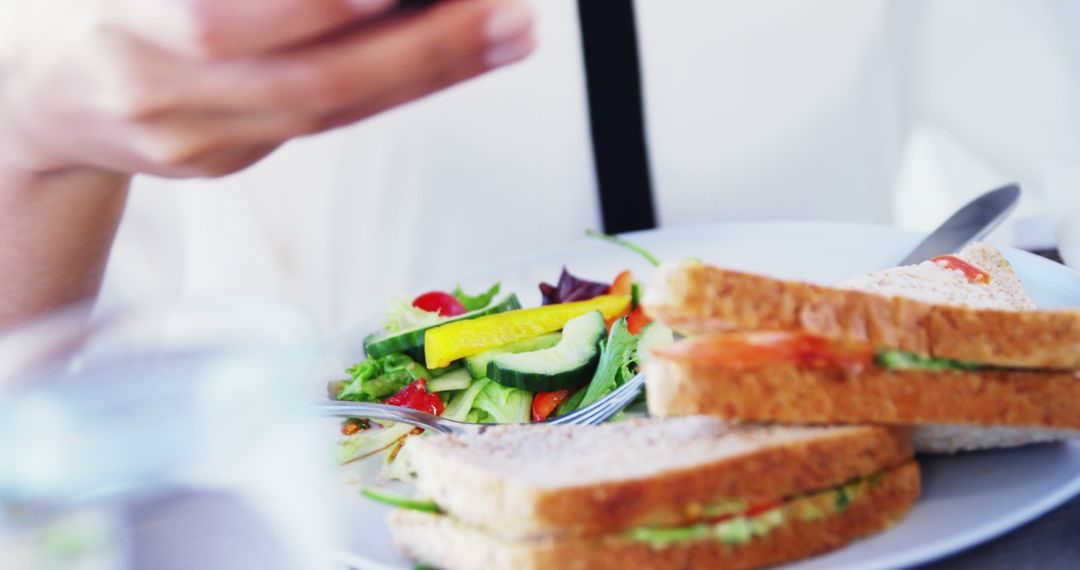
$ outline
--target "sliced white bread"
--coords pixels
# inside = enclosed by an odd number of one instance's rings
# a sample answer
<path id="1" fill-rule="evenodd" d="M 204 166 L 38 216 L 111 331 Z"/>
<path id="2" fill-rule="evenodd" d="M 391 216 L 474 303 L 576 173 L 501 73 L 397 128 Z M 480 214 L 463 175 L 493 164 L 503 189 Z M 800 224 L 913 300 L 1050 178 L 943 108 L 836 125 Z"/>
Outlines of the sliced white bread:
<path id="1" fill-rule="evenodd" d="M 985 243 L 975 242 L 955 255 L 989 274 L 990 282 L 985 284 L 970 281 L 962 272 L 948 269 L 933 261 L 925 261 L 917 265 L 897 267 L 856 277 L 844 283 L 842 287 L 891 296 L 907 297 L 929 303 L 993 309 L 1035 310 L 1037 304 L 1028 296 L 1011 265 L 997 249 Z M 982 428 L 960 425 L 929 425 L 913 428 L 913 441 L 918 452 L 953 453 L 960 451 L 1017 446 L 1059 440 L 1078 436 L 1077 432 L 1068 430 L 998 427 Z"/>
<path id="2" fill-rule="evenodd" d="M 888 370 L 877 365 L 854 371 L 838 367 L 808 367 L 795 363 L 779 363 L 745 369 L 719 365 L 701 358 L 673 358 L 662 355 L 645 367 L 649 413 L 660 417 L 705 414 L 751 422 L 774 422 L 793 425 L 868 424 L 935 426 L 931 432 L 919 432 L 920 449 L 942 451 L 961 445 L 960 449 L 977 444 L 980 434 L 996 445 L 1018 444 L 1023 440 L 1016 436 L 1024 429 L 1037 429 L 1040 433 L 1032 434 L 1033 441 L 1069 434 L 1080 435 L 1080 373 L 978 371 Z M 928 445 L 936 433 L 944 436 L 938 445 Z M 996 428 L 988 432 L 966 431 L 962 428 Z"/>
<path id="3" fill-rule="evenodd" d="M 906 429 L 859 426 L 837 427 L 767 427 L 730 424 L 708 416 L 671 419 L 636 419 L 596 426 L 562 425 L 496 426 L 477 436 L 410 437 L 404 449 L 417 476 L 418 493 L 431 499 L 458 521 L 506 538 L 560 535 L 598 535 L 645 524 L 674 525 L 699 519 L 709 506 L 739 501 L 749 504 L 771 501 L 798 492 L 820 489 L 901 464 L 913 455 Z"/>
<path id="4" fill-rule="evenodd" d="M 957 283 L 961 289 L 935 286 L 936 290 L 956 293 L 931 295 L 947 302 L 926 302 L 906 295 L 927 296 L 926 282 L 936 283 L 934 279 L 900 278 L 909 273 L 920 275 L 933 267 L 895 270 L 885 280 L 879 275 L 869 281 L 873 292 L 780 279 L 691 262 L 665 263 L 653 273 L 641 301 L 651 317 L 686 335 L 706 334 L 737 330 L 773 330 L 798 332 L 833 339 L 866 342 L 879 349 L 893 349 L 929 356 L 1007 367 L 1080 370 L 1080 309 L 1052 310 L 1017 310 L 1013 308 L 973 308 L 956 302 L 960 298 L 977 290 L 980 299 L 1016 298 L 1006 292 L 1010 280 L 1004 266 L 986 268 L 1002 275 L 996 284 L 969 284 L 956 279 L 959 272 L 942 268 L 935 278 Z"/>
<path id="5" fill-rule="evenodd" d="M 921 492 L 919 472 L 914 460 L 875 476 L 874 483 L 867 485 L 840 508 L 836 507 L 836 498 L 827 492 L 794 497 L 768 516 L 768 527 L 734 542 L 712 528 L 695 534 L 696 538 L 644 541 L 619 533 L 593 537 L 544 537 L 510 540 L 444 515 L 402 510 L 392 512 L 389 519 L 395 545 L 410 558 L 447 570 L 504 569 L 526 570 L 569 569 L 575 570 L 680 569 L 725 569 L 754 568 L 788 562 L 841 547 L 858 538 L 886 529 L 906 514 Z"/>
<path id="6" fill-rule="evenodd" d="M 1025 291 L 1021 282 L 1010 264 L 999 251 L 986 243 L 976 242 L 963 249 L 955 256 L 990 274 L 990 283 L 972 282 L 960 271 L 945 268 L 941 263 L 927 260 L 919 264 L 891 268 L 859 276 L 842 283 L 840 287 L 891 296 L 900 296 L 929 303 L 992 309 L 1035 310 L 1036 306 Z"/>

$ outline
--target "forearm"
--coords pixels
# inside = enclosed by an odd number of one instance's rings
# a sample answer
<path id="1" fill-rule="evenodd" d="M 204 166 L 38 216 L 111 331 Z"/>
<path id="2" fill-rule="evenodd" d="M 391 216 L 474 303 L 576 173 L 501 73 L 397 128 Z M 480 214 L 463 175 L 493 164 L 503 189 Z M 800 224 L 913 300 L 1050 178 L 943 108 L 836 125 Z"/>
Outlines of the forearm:
<path id="1" fill-rule="evenodd" d="M 0 171 L 0 329 L 59 307 L 94 298 L 100 287 L 110 248 L 122 214 L 130 182 L 130 176 L 87 169 L 75 169 L 45 174 Z"/>

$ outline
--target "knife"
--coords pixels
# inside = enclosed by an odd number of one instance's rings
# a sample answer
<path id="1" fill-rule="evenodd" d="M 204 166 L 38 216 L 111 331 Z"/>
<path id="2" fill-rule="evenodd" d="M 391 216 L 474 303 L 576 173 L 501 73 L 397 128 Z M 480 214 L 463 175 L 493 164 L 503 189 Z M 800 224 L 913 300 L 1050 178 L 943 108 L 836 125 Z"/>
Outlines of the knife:
<path id="1" fill-rule="evenodd" d="M 899 265 L 917 264 L 937 256 L 955 252 L 971 242 L 987 235 L 1001 223 L 1017 204 L 1021 191 L 1017 184 L 1010 184 L 1003 187 L 987 192 L 959 209 L 917 246 Z"/>

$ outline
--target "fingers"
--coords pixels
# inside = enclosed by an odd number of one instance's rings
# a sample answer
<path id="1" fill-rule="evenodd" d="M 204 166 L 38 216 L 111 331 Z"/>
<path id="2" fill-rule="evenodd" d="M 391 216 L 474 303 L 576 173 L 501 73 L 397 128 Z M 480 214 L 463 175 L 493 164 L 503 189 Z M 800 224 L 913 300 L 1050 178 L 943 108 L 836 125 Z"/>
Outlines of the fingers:
<path id="1" fill-rule="evenodd" d="M 241 55 L 263 53 L 302 43 L 370 19 L 387 11 L 395 4 L 395 0 L 191 0 L 197 33 L 195 39 L 202 50 L 218 57 L 231 57 Z"/>
<path id="2" fill-rule="evenodd" d="M 378 23 L 312 47 L 252 61 L 228 63 L 218 66 L 215 85 L 206 87 L 215 104 L 230 108 L 303 111 L 313 113 L 330 113 L 352 108 L 365 101 L 401 101 L 416 97 L 484 71 L 525 57 L 532 50 L 532 12 L 521 2 L 500 0 L 449 0 L 415 14 Z"/>
<path id="3" fill-rule="evenodd" d="M 291 15 L 296 25 L 273 38 L 290 42 L 333 26 L 333 22 L 348 21 L 345 28 L 299 45 L 256 55 L 220 59 L 187 56 L 161 46 L 183 36 L 169 36 L 166 28 L 151 41 L 120 26 L 87 27 L 88 40 L 52 54 L 47 61 L 66 61 L 68 68 L 46 68 L 60 75 L 36 74 L 9 90 L 34 104 L 14 122 L 36 168 L 48 170 L 83 164 L 117 172 L 140 172 L 173 177 L 218 176 L 246 167 L 289 139 L 342 126 L 528 56 L 533 49 L 532 14 L 521 0 L 440 0 L 431 8 L 360 24 L 365 15 L 390 6 L 395 0 L 372 0 L 343 9 L 348 0 L 130 0 L 148 4 L 181 6 L 177 14 L 194 14 L 188 8 L 217 11 L 201 17 L 207 21 L 226 22 L 242 19 L 270 27 L 281 24 L 282 14 Z M 239 29 L 216 47 L 226 51 L 258 49 Z M 307 3 L 308 12 L 289 12 L 296 2 Z M 267 6 L 266 14 L 256 14 L 255 6 Z M 129 0 L 96 0 L 107 4 Z M 138 10 L 125 14 L 138 18 Z"/>
<path id="4" fill-rule="evenodd" d="M 205 59 L 221 59 L 261 54 L 304 43 L 353 25 L 372 19 L 390 10 L 398 0 L 98 0 L 100 14 L 105 23 L 180 55 Z"/>
<path id="5" fill-rule="evenodd" d="M 112 90 L 122 94 L 118 103 L 123 113 L 138 119 L 180 107 L 209 111 L 286 113 L 320 116 L 339 114 L 366 116 L 526 57 L 533 50 L 532 13 L 522 2 L 506 0 L 445 0 L 426 10 L 376 23 L 295 50 L 239 60 L 203 61 L 177 56 L 124 33 L 110 33 L 107 38 L 112 48 L 106 59 L 120 69 L 98 76 L 115 77 Z"/>
<path id="6" fill-rule="evenodd" d="M 408 86 L 373 100 L 365 101 L 349 108 L 322 116 L 313 128 L 313 132 L 319 132 L 348 125 L 388 109 L 413 101 L 431 93 L 480 75 L 491 68 L 487 60 L 465 64 L 453 69 L 440 71 L 417 81 Z M 498 55 L 506 64 L 518 60 L 528 55 L 535 47 L 536 41 L 532 33 L 527 35 L 503 47 Z"/>

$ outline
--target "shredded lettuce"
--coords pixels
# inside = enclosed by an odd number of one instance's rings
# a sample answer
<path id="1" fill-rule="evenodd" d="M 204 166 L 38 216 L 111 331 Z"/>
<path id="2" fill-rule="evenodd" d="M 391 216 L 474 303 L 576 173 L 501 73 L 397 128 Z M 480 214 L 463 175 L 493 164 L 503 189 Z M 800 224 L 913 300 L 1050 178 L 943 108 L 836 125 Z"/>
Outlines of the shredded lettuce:
<path id="1" fill-rule="evenodd" d="M 533 397 L 534 393 L 519 389 L 508 387 L 491 381 L 479 392 L 472 404 L 472 412 L 476 412 L 475 419 L 481 423 L 498 423 L 502 424 L 521 423 L 529 423 Z"/>
<path id="2" fill-rule="evenodd" d="M 337 451 L 337 463 L 344 464 L 373 455 L 390 447 L 413 431 L 413 426 L 401 423 L 388 423 L 382 427 L 362 431 L 354 435 L 341 438 L 338 442 Z"/>
<path id="3" fill-rule="evenodd" d="M 426 311 L 413 306 L 411 299 L 404 297 L 394 297 L 390 302 L 385 313 L 386 319 L 385 328 L 387 332 L 394 333 L 402 331 L 435 324 L 447 318 L 441 316 L 436 312 Z"/>
<path id="4" fill-rule="evenodd" d="M 451 294 L 464 306 L 465 310 L 469 312 L 482 309 L 488 306 L 500 290 L 501 284 L 497 282 L 485 292 L 475 296 L 470 296 L 465 293 L 459 284 Z"/>
<path id="5" fill-rule="evenodd" d="M 468 416 L 472 410 L 474 402 L 481 391 L 492 381 L 486 378 L 481 378 L 472 382 L 468 388 L 452 397 L 444 410 L 442 417 L 457 421 L 469 421 Z"/>
<path id="6" fill-rule="evenodd" d="M 343 382 L 343 387 L 336 397 L 340 400 L 367 402 L 375 402 L 395 394 L 409 384 L 419 378 L 431 379 L 431 373 L 421 364 L 404 354 L 396 353 L 379 358 L 370 358 L 354 365 L 346 370 L 352 379 Z"/>

